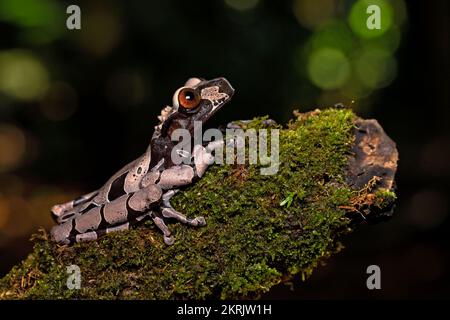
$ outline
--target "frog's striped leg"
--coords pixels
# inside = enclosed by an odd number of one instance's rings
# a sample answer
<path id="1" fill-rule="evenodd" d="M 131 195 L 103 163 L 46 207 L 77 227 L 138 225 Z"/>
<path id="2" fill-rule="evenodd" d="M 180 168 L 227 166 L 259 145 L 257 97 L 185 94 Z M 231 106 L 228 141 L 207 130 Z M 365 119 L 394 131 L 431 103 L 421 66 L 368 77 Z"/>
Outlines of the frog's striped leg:
<path id="1" fill-rule="evenodd" d="M 136 192 L 124 195 L 118 198 L 113 201 L 91 209 L 83 214 L 75 216 L 63 223 L 53 227 L 51 231 L 51 237 L 55 242 L 69 244 L 74 238 L 78 243 L 78 237 L 80 241 L 85 240 L 90 240 L 98 237 L 97 231 L 101 234 L 109 229 L 123 225 L 139 218 L 158 206 L 162 195 L 162 191 L 160 187 L 155 185 L 151 185 Z"/>
<path id="2" fill-rule="evenodd" d="M 62 223 L 77 215 L 83 214 L 91 209 L 112 201 L 125 194 L 129 194 L 138 190 L 141 179 L 147 172 L 150 163 L 151 157 L 149 152 L 146 153 L 134 161 L 125 166 L 117 172 L 99 189 L 86 195 L 80 197 L 72 201 L 63 204 L 55 205 L 51 210 L 53 218 L 59 223 Z"/>
<path id="3" fill-rule="evenodd" d="M 154 214 L 150 212 L 137 217 L 132 220 L 128 222 L 117 225 L 118 226 L 109 227 L 102 229 L 90 231 L 74 235 L 71 235 L 61 243 L 64 244 L 72 244 L 76 243 L 92 241 L 96 240 L 103 235 L 115 232 L 127 230 L 133 227 L 144 220 L 146 218 Z"/>
<path id="4" fill-rule="evenodd" d="M 57 224 L 61 224 L 69 220 L 70 219 L 83 214 L 91 210 L 96 207 L 100 207 L 101 205 L 94 202 L 94 200 L 88 200 L 88 201 L 75 207 L 73 210 L 65 211 L 58 217 L 56 219 Z"/>
<path id="5" fill-rule="evenodd" d="M 164 222 L 163 219 L 157 216 L 153 212 L 149 212 L 135 218 L 131 221 L 112 227 L 107 228 L 78 234 L 70 236 L 61 243 L 64 244 L 70 244 L 83 242 L 94 241 L 103 235 L 115 232 L 121 231 L 128 230 L 135 226 L 141 222 L 146 218 L 151 217 L 156 226 L 163 232 L 164 236 L 164 241 L 167 245 L 171 245 L 174 243 L 174 239 L 171 234 L 170 230 Z"/>
<path id="6" fill-rule="evenodd" d="M 103 229 L 95 230 L 82 233 L 70 236 L 59 243 L 64 244 L 72 244 L 82 242 L 94 241 L 106 234 L 121 231 L 128 230 L 137 225 L 146 219 L 146 218 L 151 217 L 153 221 L 164 234 L 164 242 L 169 245 L 173 244 L 174 240 L 170 233 L 169 229 L 161 218 L 156 216 L 153 212 L 149 212 L 137 217 L 132 220 L 128 222 L 123 223 L 116 226 Z"/>
<path id="7" fill-rule="evenodd" d="M 82 205 L 91 200 L 98 194 L 98 190 L 97 190 L 82 196 L 76 199 L 62 204 L 58 204 L 52 207 L 51 210 L 52 216 L 56 221 L 60 217 L 65 213 L 72 210 L 78 206 Z"/>
<path id="8" fill-rule="evenodd" d="M 164 241 L 167 245 L 171 245 L 175 242 L 168 227 L 164 222 L 163 218 L 157 216 L 152 212 L 150 212 L 137 217 L 130 221 L 119 225 L 102 229 L 90 231 L 83 233 L 70 235 L 58 243 L 65 244 L 71 244 L 83 242 L 94 241 L 103 235 L 115 232 L 121 231 L 128 230 L 140 223 L 146 218 L 150 217 L 158 228 L 163 232 L 164 237 Z"/>

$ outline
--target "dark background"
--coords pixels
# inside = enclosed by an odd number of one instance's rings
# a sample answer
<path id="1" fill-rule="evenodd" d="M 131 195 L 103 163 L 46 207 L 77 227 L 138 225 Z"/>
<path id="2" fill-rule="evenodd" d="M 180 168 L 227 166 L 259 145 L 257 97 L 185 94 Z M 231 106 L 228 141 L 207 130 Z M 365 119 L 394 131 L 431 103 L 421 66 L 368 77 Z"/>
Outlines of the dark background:
<path id="1" fill-rule="evenodd" d="M 445 1 L 384 1 L 394 8 L 393 21 L 398 37 L 377 37 L 399 42 L 385 59 L 362 61 L 361 52 L 377 43 L 377 39 L 363 39 L 346 22 L 356 1 L 311 0 L 281 1 L 246 0 L 208 1 L 79 1 L 75 2 L 53 1 L 0 0 L 0 277 L 31 251 L 30 236 L 40 225 L 48 229 L 52 224 L 48 210 L 51 205 L 96 188 L 121 166 L 137 157 L 146 147 L 161 108 L 171 102 L 173 92 L 191 76 L 210 78 L 224 75 L 237 90 L 233 102 L 211 120 L 210 126 L 266 114 L 281 123 L 288 121 L 294 108 L 304 111 L 341 102 L 348 104 L 362 117 L 377 119 L 398 146 L 400 159 L 397 181 L 398 206 L 390 222 L 360 228 L 342 240 L 347 249 L 332 258 L 305 283 L 295 280 L 294 291 L 285 286 L 274 287 L 266 298 L 450 298 L 449 207 L 450 168 L 449 39 L 449 3 Z M 331 88 L 314 80 L 308 70 L 311 55 L 322 46 L 337 48 L 343 52 L 351 71 L 345 80 Z M 353 72 L 359 66 L 370 66 L 373 61 L 380 63 L 372 71 L 383 70 L 387 80 L 367 89 Z M 83 29 L 70 31 L 65 28 L 65 8 L 74 2 L 81 6 Z M 381 266 L 382 290 L 370 291 L 366 288 L 366 267 L 373 264 Z M 332 31 L 326 40 L 313 42 L 324 29 Z M 336 70 L 331 68 L 326 74 L 332 77 Z"/>

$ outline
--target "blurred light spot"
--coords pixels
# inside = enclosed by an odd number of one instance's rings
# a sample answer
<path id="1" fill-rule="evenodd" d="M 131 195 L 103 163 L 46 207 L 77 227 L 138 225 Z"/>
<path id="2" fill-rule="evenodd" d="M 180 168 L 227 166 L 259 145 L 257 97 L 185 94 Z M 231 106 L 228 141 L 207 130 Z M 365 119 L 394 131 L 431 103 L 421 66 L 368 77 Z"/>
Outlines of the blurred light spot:
<path id="1" fill-rule="evenodd" d="M 362 47 L 374 48 L 378 48 L 392 54 L 397 50 L 400 44 L 401 34 L 400 30 L 396 25 L 389 29 L 389 30 L 378 37 L 365 39 L 361 39 L 361 43 Z"/>
<path id="2" fill-rule="evenodd" d="M 77 95 L 75 91 L 71 86 L 66 83 L 62 82 L 58 82 L 51 85 L 46 95 L 42 100 L 40 104 L 40 109 L 43 115 L 47 118 L 52 121 L 62 121 L 67 119 L 72 116 L 75 111 L 77 107 Z"/>
<path id="3" fill-rule="evenodd" d="M 136 71 L 132 70 L 123 70 L 117 72 L 110 77 L 107 82 L 105 94 L 112 104 L 121 107 L 125 107 L 137 105 L 144 101 L 149 86 L 143 78 L 143 76 Z"/>
<path id="4" fill-rule="evenodd" d="M 3 227 L 2 232 L 6 234 L 9 237 L 18 237 L 26 235 L 30 232 L 33 226 L 31 214 L 31 208 L 27 201 L 21 197 L 13 196 L 14 197 L 5 198 L 7 203 L 5 211 L 8 217 L 6 222 Z"/>
<path id="5" fill-rule="evenodd" d="M 0 172 L 10 171 L 10 170 L 14 169 L 21 164 L 26 148 L 26 141 L 24 133 L 21 130 L 14 126 L 9 124 L 0 124 Z"/>
<path id="6" fill-rule="evenodd" d="M 393 9 L 390 3 L 386 1 L 382 0 L 360 0 L 352 5 L 348 19 L 349 24 L 353 32 L 358 36 L 362 38 L 371 38 L 380 36 L 388 30 L 391 26 L 393 22 L 393 16 L 394 14 Z M 367 13 L 367 8 L 371 5 L 375 5 L 379 6 L 381 11 L 380 16 L 381 16 L 380 21 L 381 29 L 369 29 L 367 26 L 367 20 L 372 15 Z"/>
<path id="7" fill-rule="evenodd" d="M 121 38 L 122 31 L 119 19 L 116 13 L 107 6 L 97 6 L 97 5 L 84 11 L 84 14 L 82 24 L 82 29 L 77 33 L 79 36 L 79 44 L 87 51 L 91 54 L 98 57 L 107 55 L 111 50 L 117 46 Z"/>
<path id="8" fill-rule="evenodd" d="M 450 176 L 450 137 L 441 136 L 437 138 L 426 144 L 422 150 L 420 157 L 420 164 L 421 168 L 426 175 L 430 175 L 436 177 L 446 177 Z"/>
<path id="9" fill-rule="evenodd" d="M 61 26 L 64 25 L 65 11 L 59 2 L 51 0 L 42 0 L 38 1 L 32 0 L 2 0 L 0 3 L 0 20 L 17 25 L 21 27 L 19 37 L 31 43 L 46 43 L 56 39 L 62 35 L 64 30 Z"/>
<path id="10" fill-rule="evenodd" d="M 312 52 L 309 57 L 307 64 L 308 72 L 310 80 L 317 86 L 323 89 L 333 89 L 338 88 L 344 84 L 350 75 L 350 64 L 348 59 L 341 50 L 333 48 L 322 48 Z"/>
<path id="11" fill-rule="evenodd" d="M 6 94 L 17 99 L 27 101 L 39 99 L 44 95 L 48 87 L 49 77 L 47 70 L 41 62 L 31 53 L 22 50 L 0 51 L 0 91 L 2 91 Z"/>
<path id="12" fill-rule="evenodd" d="M 312 30 L 324 24 L 329 21 L 335 16 L 336 10 L 336 0 L 295 0 L 293 4 L 293 12 L 299 23 L 304 27 Z"/>
<path id="13" fill-rule="evenodd" d="M 40 226 L 49 226 L 54 225 L 49 211 L 52 206 L 57 203 L 63 203 L 75 198 L 79 196 L 80 192 L 71 193 L 71 194 L 62 193 L 62 191 L 57 188 L 51 187 L 47 185 L 41 185 L 33 190 L 32 194 L 27 197 L 30 205 L 33 209 L 33 213 L 32 218 L 34 227 L 36 228 Z"/>
<path id="14" fill-rule="evenodd" d="M 54 1 L 45 0 L 41 0 L 38 2 L 34 0 L 2 0 L 0 3 L 0 19 L 7 21 L 14 22 L 19 25 L 24 26 L 36 27 L 46 23 L 50 19 L 56 15 L 58 7 Z"/>
<path id="15" fill-rule="evenodd" d="M 396 76 L 397 72 L 397 64 L 395 59 L 387 51 L 376 48 L 372 48 L 368 47 L 363 49 L 359 56 L 355 61 L 355 71 L 362 84 L 370 88 L 376 89 L 384 87 L 392 83 Z"/>
<path id="16" fill-rule="evenodd" d="M 448 208 L 448 200 L 446 196 L 439 191 L 431 190 L 422 190 L 414 195 L 411 199 L 409 205 L 409 222 L 416 226 L 423 229 L 431 229 L 436 227 L 443 223 L 447 216 Z"/>
<path id="17" fill-rule="evenodd" d="M 336 21 L 336 22 L 329 23 L 325 26 L 314 32 L 311 39 L 311 50 L 316 50 L 325 47 L 330 47 L 342 50 L 343 52 L 348 54 L 351 53 L 355 44 L 354 42 L 354 38 L 347 26 L 344 23 Z"/>
<path id="18" fill-rule="evenodd" d="M 225 0 L 225 3 L 232 8 L 236 10 L 242 11 L 247 10 L 254 9 L 257 5 L 259 1 L 260 0 Z"/>

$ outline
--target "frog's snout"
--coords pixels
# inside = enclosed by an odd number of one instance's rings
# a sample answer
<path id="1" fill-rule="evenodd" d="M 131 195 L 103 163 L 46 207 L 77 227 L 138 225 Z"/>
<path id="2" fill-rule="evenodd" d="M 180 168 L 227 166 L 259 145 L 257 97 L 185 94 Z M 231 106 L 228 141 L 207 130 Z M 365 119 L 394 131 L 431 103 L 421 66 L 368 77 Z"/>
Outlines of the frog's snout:
<path id="1" fill-rule="evenodd" d="M 227 79 L 223 77 L 219 77 L 221 78 L 217 78 L 219 88 L 221 89 L 220 91 L 228 95 L 229 96 L 229 100 L 234 94 L 235 90 Z"/>

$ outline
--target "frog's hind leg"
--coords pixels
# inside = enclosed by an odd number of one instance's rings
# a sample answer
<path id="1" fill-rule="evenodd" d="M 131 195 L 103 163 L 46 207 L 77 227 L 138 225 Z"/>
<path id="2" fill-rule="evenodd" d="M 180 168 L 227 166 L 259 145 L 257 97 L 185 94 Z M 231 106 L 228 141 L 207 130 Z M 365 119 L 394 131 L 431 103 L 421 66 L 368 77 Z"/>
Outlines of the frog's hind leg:
<path id="1" fill-rule="evenodd" d="M 59 223 L 61 223 L 60 218 L 67 213 L 72 211 L 76 211 L 75 208 L 82 205 L 91 200 L 98 194 L 98 190 L 82 196 L 76 199 L 62 204 L 58 204 L 52 207 L 51 209 L 52 217 Z"/>
<path id="2" fill-rule="evenodd" d="M 151 185 L 134 193 L 124 195 L 111 202 L 99 206 L 95 206 L 82 213 L 76 214 L 64 222 L 53 227 L 51 231 L 52 240 L 59 243 L 68 244 L 75 242 L 94 240 L 103 234 L 129 228 L 130 223 L 138 222 L 147 214 L 153 210 L 153 208 L 158 208 L 162 193 L 162 189 L 155 185 Z M 168 238 L 171 233 L 163 227 L 162 218 L 154 220 Z"/>
<path id="3" fill-rule="evenodd" d="M 106 234 L 112 233 L 120 231 L 128 230 L 135 226 L 151 215 L 151 213 L 147 213 L 133 219 L 133 220 L 115 226 L 107 227 L 103 229 L 89 231 L 82 233 L 76 234 L 73 230 L 64 238 L 58 241 L 58 243 L 63 244 L 72 244 L 76 243 L 94 241 Z"/>
<path id="4" fill-rule="evenodd" d="M 82 233 L 77 233 L 75 230 L 75 226 L 74 219 L 63 224 L 55 226 L 52 230 L 52 234 L 53 240 L 61 244 L 67 244 L 67 245 L 76 243 L 94 241 L 106 234 L 121 231 L 128 230 L 145 220 L 146 218 L 150 217 L 158 228 L 164 233 L 164 242 L 168 245 L 173 245 L 174 240 L 169 229 L 165 223 L 163 218 L 156 215 L 152 212 L 149 212 L 137 217 L 130 221 L 120 224 L 102 229 L 89 231 Z"/>
<path id="5" fill-rule="evenodd" d="M 93 209 L 102 206 L 92 201 L 94 200 L 90 200 L 86 202 L 75 207 L 74 208 L 73 210 L 65 211 L 58 217 L 57 216 L 56 221 L 59 225 L 71 219 L 84 214 L 89 211 Z"/>

